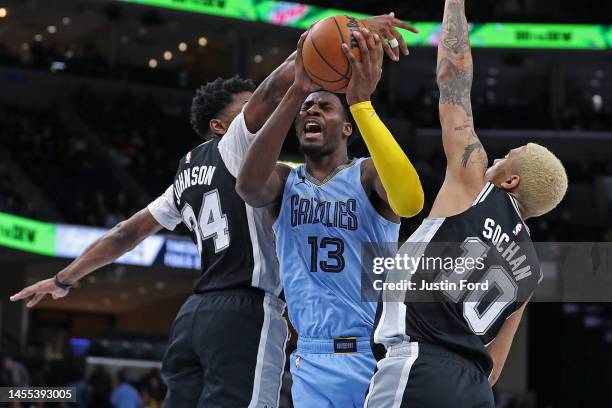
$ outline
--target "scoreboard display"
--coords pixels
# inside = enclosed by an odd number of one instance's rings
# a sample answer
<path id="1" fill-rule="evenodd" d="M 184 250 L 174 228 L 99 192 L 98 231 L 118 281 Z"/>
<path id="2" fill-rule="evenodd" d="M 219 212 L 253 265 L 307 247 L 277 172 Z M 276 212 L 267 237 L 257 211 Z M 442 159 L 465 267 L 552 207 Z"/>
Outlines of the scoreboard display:
<path id="1" fill-rule="evenodd" d="M 470 25 L 470 36 L 473 47 L 486 48 L 583 49 L 597 50 L 612 49 L 612 26 L 580 24 L 540 24 L 510 23 L 478 23 Z M 243 20 L 297 28 L 304 30 L 317 21 L 333 15 L 350 13 L 343 10 L 331 9 L 298 3 L 272 0 L 117 0 L 123 2 L 165 8 Z M 420 31 L 415 35 L 401 30 L 408 46 L 437 46 L 439 40 L 441 24 L 433 22 L 408 22 Z M 369 17 L 365 14 L 350 12 L 352 16 L 359 18 Z"/>

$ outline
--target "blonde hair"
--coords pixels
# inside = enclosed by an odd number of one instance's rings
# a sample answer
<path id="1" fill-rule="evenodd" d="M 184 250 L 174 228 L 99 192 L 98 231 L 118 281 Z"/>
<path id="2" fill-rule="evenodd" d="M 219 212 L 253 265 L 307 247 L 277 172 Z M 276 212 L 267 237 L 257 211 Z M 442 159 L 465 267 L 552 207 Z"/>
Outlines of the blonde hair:
<path id="1" fill-rule="evenodd" d="M 520 178 L 520 182 L 517 191 L 519 201 L 530 217 L 534 217 L 542 215 L 554 209 L 561 201 L 565 195 L 568 187 L 568 178 L 564 167 L 560 160 L 548 149 L 540 145 L 533 143 L 529 143 L 518 159 L 516 171 Z"/>

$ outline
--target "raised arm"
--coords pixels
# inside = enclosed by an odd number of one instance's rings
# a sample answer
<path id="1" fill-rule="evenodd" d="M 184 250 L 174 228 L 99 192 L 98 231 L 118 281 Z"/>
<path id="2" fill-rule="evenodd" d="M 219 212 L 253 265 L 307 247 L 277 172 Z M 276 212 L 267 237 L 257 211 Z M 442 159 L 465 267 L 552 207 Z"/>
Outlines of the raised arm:
<path id="1" fill-rule="evenodd" d="M 249 100 L 245 105 L 243 111 L 245 123 L 248 130 L 252 133 L 257 133 L 262 127 L 268 119 L 293 82 L 294 78 L 294 67 L 296 52 L 294 52 L 259 85 Z"/>
<path id="2" fill-rule="evenodd" d="M 11 302 L 28 299 L 27 307 L 33 307 L 48 294 L 56 299 L 66 296 L 69 291 L 68 285 L 76 283 L 79 279 L 96 270 L 113 262 L 118 258 L 132 249 L 147 237 L 154 234 L 162 229 L 162 225 L 158 223 L 146 207 L 125 221 L 122 221 L 89 246 L 82 254 L 53 278 L 45 279 L 25 288 L 10 298 Z"/>
<path id="3" fill-rule="evenodd" d="M 244 111 L 244 118 L 248 130 L 253 133 L 258 132 L 272 113 L 294 80 L 294 63 L 297 52 L 293 52 L 284 63 L 280 66 L 261 83 L 245 106 Z M 383 38 L 396 39 L 399 47 L 391 48 L 387 42 L 383 43 L 385 51 L 393 61 L 399 61 L 400 49 L 404 55 L 408 55 L 408 48 L 398 28 L 404 29 L 414 33 L 418 32 L 415 28 L 396 18 L 392 11 L 391 13 L 382 15 L 368 17 L 361 20 L 372 32 L 376 32 Z"/>
<path id="4" fill-rule="evenodd" d="M 239 195 L 251 206 L 257 208 L 265 207 L 275 203 L 281 196 L 289 170 L 288 166 L 277 164 L 283 143 L 299 109 L 309 93 L 317 89 L 305 72 L 302 65 L 301 48 L 308 33 L 304 33 L 300 38 L 295 63 L 295 79 L 293 84 L 288 90 L 274 111 L 272 115 L 258 133 L 247 153 L 243 164 L 237 178 L 236 189 Z"/>
<path id="5" fill-rule="evenodd" d="M 443 143 L 447 161 L 446 182 L 450 181 L 468 196 L 476 195 L 481 189 L 484 184 L 484 176 L 487 166 L 487 155 L 475 131 L 470 96 L 473 77 L 473 64 L 469 36 L 468 24 L 465 13 L 465 0 L 446 0 L 440 43 L 438 47 L 437 70 L 437 83 L 440 91 L 439 112 L 443 138 Z"/>
<path id="6" fill-rule="evenodd" d="M 380 36 L 365 29 L 354 34 L 359 44 L 361 52 L 361 62 L 357 61 L 349 51 L 347 46 L 343 44 L 343 50 L 351 65 L 352 75 L 347 90 L 346 96 L 350 109 L 371 156 L 373 165 L 368 164 L 372 177 L 366 177 L 366 181 L 370 183 L 372 189 L 391 209 L 395 214 L 401 217 L 412 217 L 420 212 L 424 203 L 424 195 L 418 174 L 410 161 L 393 136 L 375 112 L 370 100 L 373 93 L 380 79 L 383 54 Z"/>

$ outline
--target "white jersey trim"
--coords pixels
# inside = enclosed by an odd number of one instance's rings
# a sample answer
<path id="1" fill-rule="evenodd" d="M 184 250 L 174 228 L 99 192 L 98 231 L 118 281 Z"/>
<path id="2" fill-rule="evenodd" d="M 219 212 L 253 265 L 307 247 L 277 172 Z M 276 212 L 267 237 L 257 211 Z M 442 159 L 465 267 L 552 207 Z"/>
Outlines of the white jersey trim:
<path id="1" fill-rule="evenodd" d="M 406 333 L 405 321 L 406 317 L 406 306 L 404 302 L 397 301 L 385 302 L 385 292 L 384 291 L 382 301 L 378 303 L 382 305 L 382 310 L 380 318 L 374 330 L 374 343 L 381 344 L 387 348 L 395 344 L 410 341 Z M 421 244 L 419 258 L 425 251 L 427 246 L 442 225 L 446 218 L 436 218 L 432 219 L 425 219 L 419 227 L 400 248 L 397 253 L 402 253 L 405 243 L 417 243 Z M 408 247 L 414 250 L 414 244 Z M 386 278 L 389 279 L 389 273 Z M 396 277 L 397 280 L 402 277 Z M 410 254 L 413 256 L 417 254 Z"/>
<path id="2" fill-rule="evenodd" d="M 364 404 L 364 408 L 376 408 L 380 407 L 401 408 L 402 401 L 409 379 L 411 370 L 419 355 L 419 345 L 415 342 L 410 343 L 402 343 L 390 348 L 384 358 L 377 362 L 377 369 L 371 380 Z"/>
<path id="3" fill-rule="evenodd" d="M 472 206 L 474 206 L 484 201 L 493 189 L 494 185 L 490 183 L 487 183 L 483 189 L 481 191 L 474 202 L 473 202 Z"/>
<path id="4" fill-rule="evenodd" d="M 244 112 L 240 112 L 231 123 L 228 129 L 219 142 L 218 147 L 221 157 L 227 169 L 232 176 L 237 177 L 247 152 L 256 135 L 248 130 L 244 117 Z"/>
<path id="5" fill-rule="evenodd" d="M 266 344 L 268 339 L 268 334 L 270 325 L 271 310 L 264 297 L 263 307 L 264 311 L 264 317 L 260 340 L 258 348 L 257 360 L 254 377 L 254 384 L 251 402 L 248 406 L 248 408 L 255 408 L 259 401 L 260 388 L 262 379 L 262 373 L 266 348 Z"/>
<path id="6" fill-rule="evenodd" d="M 530 235 L 530 230 L 529 228 L 524 221 L 520 212 L 519 205 L 518 207 L 518 203 L 516 200 L 512 195 L 508 194 L 508 196 L 517 214 L 521 220 L 522 223 L 529 235 Z"/>
<path id="7" fill-rule="evenodd" d="M 259 287 L 261 274 L 261 258 L 260 247 L 253 212 L 253 208 L 245 203 L 249 234 L 251 239 L 252 252 L 253 258 L 253 271 L 252 276 L 251 285 L 255 287 Z"/>
<path id="8" fill-rule="evenodd" d="M 160 225 L 172 232 L 182 220 L 182 217 L 175 205 L 173 187 L 171 184 L 165 192 L 147 206 L 147 208 L 153 217 Z"/>
<path id="9" fill-rule="evenodd" d="M 414 363 L 417 359 L 419 355 L 419 348 L 417 342 L 411 342 L 410 345 L 410 355 L 407 359 L 405 363 L 401 374 L 400 381 L 400 386 L 397 388 L 393 404 L 393 408 L 400 408 L 404 392 L 408 382 L 411 369 Z"/>

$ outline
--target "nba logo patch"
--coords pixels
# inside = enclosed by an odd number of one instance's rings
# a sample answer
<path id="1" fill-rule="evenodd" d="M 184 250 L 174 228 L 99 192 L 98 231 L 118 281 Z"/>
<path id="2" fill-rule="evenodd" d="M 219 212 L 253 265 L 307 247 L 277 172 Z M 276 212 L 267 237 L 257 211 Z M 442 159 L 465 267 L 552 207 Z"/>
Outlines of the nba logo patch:
<path id="1" fill-rule="evenodd" d="M 521 232 L 523 227 L 522 223 L 518 223 L 513 230 L 513 234 L 516 236 Z"/>
<path id="2" fill-rule="evenodd" d="M 192 156 L 192 154 L 190 150 L 186 156 L 186 163 L 189 164 L 190 164 Z"/>

